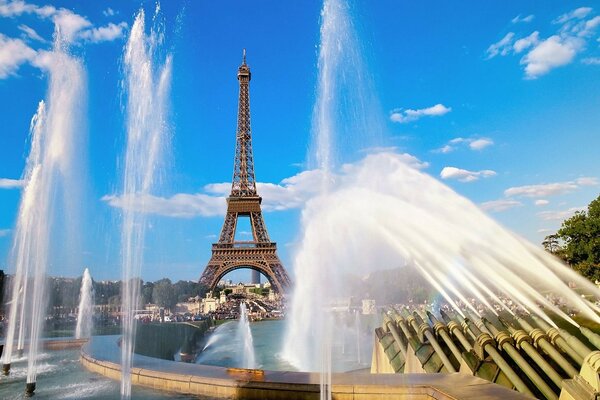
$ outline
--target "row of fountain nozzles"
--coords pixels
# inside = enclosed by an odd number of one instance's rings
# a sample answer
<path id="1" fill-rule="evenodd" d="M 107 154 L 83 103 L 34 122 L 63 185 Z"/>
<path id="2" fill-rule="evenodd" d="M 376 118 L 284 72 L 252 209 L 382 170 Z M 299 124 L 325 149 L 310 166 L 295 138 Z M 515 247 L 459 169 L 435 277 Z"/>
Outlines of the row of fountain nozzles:
<path id="1" fill-rule="evenodd" d="M 468 359 L 470 354 L 475 354 L 480 362 L 489 356 L 518 391 L 534 396 L 530 388 L 512 366 L 516 365 L 527 377 L 533 386 L 547 399 L 558 399 L 554 386 L 560 392 L 563 386 L 564 376 L 572 378 L 579 374 L 574 365 L 581 367 L 587 365 L 585 361 L 597 356 L 599 364 L 596 369 L 600 370 L 600 352 L 594 352 L 579 339 L 562 329 L 551 326 L 541 318 L 532 317 L 539 327 L 535 327 L 523 318 L 515 317 L 516 325 L 501 317 L 497 318 L 504 329 L 499 329 L 487 318 L 476 316 L 456 316 L 458 321 L 452 318 L 445 311 L 440 311 L 442 322 L 431 312 L 426 311 L 426 315 L 415 311 L 411 314 L 408 310 L 404 309 L 398 314 L 394 309 L 384 318 L 384 326 L 388 328 L 398 343 L 405 359 L 409 348 L 416 352 L 420 345 L 426 343 L 432 346 L 446 370 L 450 372 L 457 372 L 464 360 Z M 594 347 L 600 349 L 600 336 L 585 327 L 580 327 L 580 331 Z M 396 323 L 400 331 L 404 334 L 404 339 L 395 328 L 389 329 L 392 321 Z M 595 388 L 600 392 L 600 379 L 596 379 Z M 445 353 L 440 344 L 444 343 L 450 352 Z M 451 361 L 452 355 L 456 361 Z"/>

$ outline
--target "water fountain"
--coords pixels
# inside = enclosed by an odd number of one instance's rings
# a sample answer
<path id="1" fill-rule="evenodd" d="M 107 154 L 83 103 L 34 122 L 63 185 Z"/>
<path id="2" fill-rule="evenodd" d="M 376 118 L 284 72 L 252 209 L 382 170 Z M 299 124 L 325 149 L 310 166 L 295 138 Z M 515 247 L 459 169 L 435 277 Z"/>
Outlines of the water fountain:
<path id="1" fill-rule="evenodd" d="M 245 302 L 240 302 L 240 316 L 237 329 L 237 334 L 242 345 L 242 358 L 240 367 L 251 369 L 256 368 L 254 348 L 252 333 L 250 328 L 247 310 L 247 306 Z"/>
<path id="2" fill-rule="evenodd" d="M 75 336 L 76 339 L 87 338 L 91 338 L 93 326 L 94 302 L 94 291 L 92 279 L 88 268 L 85 268 L 82 280 L 80 294 L 80 298 Z"/>
<path id="3" fill-rule="evenodd" d="M 64 227 L 68 232 L 72 220 L 72 212 L 76 211 L 81 178 L 78 174 L 83 165 L 80 154 L 81 145 L 84 139 L 77 115 L 82 115 L 81 108 L 85 103 L 85 74 L 80 61 L 68 53 L 69 44 L 65 42 L 57 28 L 52 51 L 46 52 L 38 62 L 49 74 L 49 85 L 46 101 L 41 102 L 31 124 L 31 147 L 23 178 L 26 182 L 19 209 L 11 257 L 15 270 L 5 349 L 3 355 L 3 369 L 5 374 L 9 373 L 15 339 L 18 351 L 22 352 L 27 344 L 27 376 L 26 393 L 31 396 L 35 390 L 37 374 L 37 359 L 46 306 L 46 282 L 47 266 L 52 258 L 51 238 L 61 234 L 57 227 Z"/>
<path id="4" fill-rule="evenodd" d="M 160 21 L 160 6 L 157 5 L 150 33 L 146 35 L 145 14 L 143 8 L 137 14 L 124 49 L 124 93 L 127 98 L 126 113 L 127 140 L 125 153 L 122 196 L 124 200 L 121 242 L 123 293 L 122 304 L 124 313 L 121 368 L 121 396 L 128 399 L 131 395 L 131 381 L 130 376 L 135 336 L 135 311 L 139 302 L 139 282 L 143 260 L 143 250 L 145 233 L 147 226 L 145 212 L 145 197 L 152 193 L 159 178 L 159 173 L 164 161 L 164 154 L 169 145 L 169 133 L 166 121 L 168 95 L 171 81 L 171 56 L 163 54 L 162 46 L 164 38 Z"/>
<path id="5" fill-rule="evenodd" d="M 420 170 L 425 165 L 412 156 L 389 150 L 371 153 L 358 162 L 342 165 L 335 154 L 357 154 L 348 143 L 336 140 L 334 132 L 344 132 L 344 141 L 356 142 L 362 138 L 365 148 L 377 144 L 370 136 L 373 130 L 355 125 L 340 130 L 339 121 L 349 122 L 347 115 L 364 115 L 366 109 L 377 108 L 370 94 L 355 102 L 339 95 L 340 85 L 347 81 L 354 82 L 350 64 L 345 61 L 347 56 L 356 54 L 349 11 L 342 1 L 326 0 L 323 5 L 317 96 L 314 113 L 312 158 L 314 167 L 322 170 L 327 178 L 321 195 L 309 201 L 302 212 L 302 230 L 294 261 L 296 287 L 292 298 L 284 354 L 292 364 L 304 371 L 322 371 L 325 392 L 330 372 L 326 361 L 331 351 L 331 334 L 327 328 L 333 319 L 331 304 L 337 299 L 350 297 L 354 294 L 341 284 L 346 276 L 361 277 L 385 268 L 413 268 L 419 271 L 461 316 L 466 314 L 457 304 L 457 299 L 479 318 L 482 314 L 469 301 L 474 298 L 493 314 L 499 308 L 512 313 L 498 295 L 508 296 L 523 309 L 552 324 L 548 310 L 577 327 L 578 323 L 541 293 L 559 293 L 570 306 L 592 321 L 600 322 L 594 306 L 568 287 L 567 282 L 574 283 L 579 290 L 598 298 L 600 293 L 596 287 L 547 253 L 505 229 L 485 214 L 473 203 Z M 357 91 L 347 90 L 343 95 L 354 94 L 368 86 L 357 85 Z M 337 109 L 345 105 L 351 112 Z"/>

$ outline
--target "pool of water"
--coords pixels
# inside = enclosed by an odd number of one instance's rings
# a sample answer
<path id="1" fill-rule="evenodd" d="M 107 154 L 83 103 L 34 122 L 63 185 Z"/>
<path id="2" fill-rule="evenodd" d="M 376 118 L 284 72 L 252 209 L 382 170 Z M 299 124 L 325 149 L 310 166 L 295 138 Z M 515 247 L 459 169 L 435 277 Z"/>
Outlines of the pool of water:
<path id="1" fill-rule="evenodd" d="M 285 327 L 285 320 L 267 320 L 250 324 L 255 352 L 256 368 L 275 371 L 292 371 L 297 370 L 282 358 L 281 354 L 283 343 Z M 368 335 L 361 335 L 357 346 L 356 330 L 340 325 L 332 349 L 333 372 L 343 372 L 370 368 L 372 336 Z M 206 347 L 199 355 L 196 362 L 200 364 L 212 365 L 224 367 L 239 367 L 242 345 L 236 333 L 238 326 L 238 321 L 230 321 L 221 325 L 208 337 L 204 345 Z"/>
<path id="2" fill-rule="evenodd" d="M 74 349 L 56 351 L 45 351 L 39 355 L 37 386 L 34 399 L 87 399 L 104 400 L 120 398 L 120 383 L 87 371 L 82 366 L 79 360 L 79 349 Z M 25 399 L 24 393 L 26 381 L 27 359 L 24 357 L 20 359 L 13 360 L 10 376 L 0 376 L 0 400 Z M 185 397 L 134 387 L 132 398 L 137 399 L 184 399 Z"/>
<path id="3" fill-rule="evenodd" d="M 120 383 L 90 372 L 83 368 L 79 360 L 80 349 L 70 349 L 57 351 L 45 351 L 39 355 L 37 385 L 35 399 L 116 399 L 120 397 Z M 285 322 L 281 320 L 257 322 L 250 324 L 254 344 L 257 368 L 282 371 L 295 370 L 280 357 Z M 235 333 L 238 321 L 231 321 L 219 326 L 213 333 L 214 339 L 208 336 L 203 346 L 212 341 L 198 357 L 197 363 L 226 367 L 236 367 L 239 359 L 239 344 Z M 26 380 L 27 358 L 13 360 L 10 376 L 0 376 L 0 399 L 23 399 Z M 367 368 L 370 364 L 370 354 L 359 362 L 354 348 L 350 345 L 353 341 L 349 336 L 347 341 L 333 349 L 336 370 L 345 371 Z M 101 355 L 103 359 L 118 361 L 120 356 L 117 344 L 118 336 L 95 336 L 90 346 L 94 355 Z M 174 399 L 199 398 L 171 394 L 133 386 L 132 399 Z M 166 361 L 136 355 L 135 359 L 149 368 L 164 363 L 175 370 L 181 369 L 183 373 L 189 373 L 189 364 Z"/>

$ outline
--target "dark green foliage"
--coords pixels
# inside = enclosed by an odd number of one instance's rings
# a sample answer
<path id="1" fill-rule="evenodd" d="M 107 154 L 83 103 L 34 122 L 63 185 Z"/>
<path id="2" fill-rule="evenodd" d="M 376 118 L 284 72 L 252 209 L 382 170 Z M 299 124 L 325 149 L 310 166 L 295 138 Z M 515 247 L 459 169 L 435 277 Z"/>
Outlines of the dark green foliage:
<path id="1" fill-rule="evenodd" d="M 177 296 L 174 289 L 173 285 L 169 278 L 164 278 L 156 282 L 155 282 L 152 294 L 152 302 L 160 307 L 164 307 L 170 309 L 174 307 L 177 302 Z"/>
<path id="2" fill-rule="evenodd" d="M 556 234 L 547 236 L 543 243 L 544 247 L 550 252 L 565 260 L 570 266 L 584 276 L 593 281 L 600 280 L 600 196 L 589 204 L 586 211 L 580 211 L 563 222 L 561 227 Z"/>
<path id="3" fill-rule="evenodd" d="M 115 299 L 119 299 L 115 303 L 120 303 L 121 281 L 94 281 L 93 285 L 95 293 L 95 304 L 102 305 L 110 304 L 114 304 Z M 112 298 L 112 302 L 110 301 Z"/>

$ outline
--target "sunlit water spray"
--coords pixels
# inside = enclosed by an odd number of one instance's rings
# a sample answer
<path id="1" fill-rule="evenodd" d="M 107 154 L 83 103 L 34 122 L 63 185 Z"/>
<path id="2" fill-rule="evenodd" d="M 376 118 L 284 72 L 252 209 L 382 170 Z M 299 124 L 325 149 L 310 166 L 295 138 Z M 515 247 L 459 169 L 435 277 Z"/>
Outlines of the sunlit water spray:
<path id="1" fill-rule="evenodd" d="M 362 276 L 386 267 L 416 267 L 462 316 L 466 315 L 453 300 L 460 299 L 469 309 L 469 313 L 481 315 L 469 300 L 473 298 L 492 312 L 494 305 L 503 306 L 497 294 L 505 296 L 546 321 L 553 323 L 543 310 L 549 310 L 575 325 L 573 320 L 544 295 L 551 293 L 558 295 L 570 306 L 592 321 L 600 322 L 599 316 L 580 295 L 568 287 L 567 282 L 575 283 L 578 289 L 599 298 L 600 292 L 594 285 L 552 256 L 502 227 L 471 202 L 435 179 L 419 170 L 413 157 L 390 152 L 369 155 L 357 164 L 346 167 L 343 173 L 336 177 L 337 186 L 328 193 L 310 200 L 303 212 L 303 232 L 294 263 L 296 273 L 297 293 L 332 293 L 328 296 L 347 297 L 353 295 L 339 283 L 347 273 Z M 310 311 L 320 305 L 317 296 L 305 296 L 302 302 L 293 304 L 291 323 L 296 322 L 293 346 L 287 348 L 300 368 L 310 370 L 319 368 L 313 363 L 320 358 L 314 351 L 325 338 L 314 334 L 319 331 L 312 323 L 323 323 L 312 317 Z"/>
<path id="2" fill-rule="evenodd" d="M 81 62 L 68 53 L 68 46 L 57 29 L 52 51 L 40 52 L 35 63 L 49 73 L 49 85 L 46 101 L 41 102 L 31 124 L 31 147 L 23 177 L 25 183 L 18 214 L 11 257 L 15 270 L 6 343 L 3 354 L 3 365 L 10 365 L 16 340 L 18 349 L 23 350 L 27 342 L 27 377 L 28 391 L 34 389 L 37 376 L 37 357 L 47 302 L 46 283 L 48 266 L 53 254 L 61 247 L 52 245 L 52 239 L 58 237 L 64 238 L 67 243 L 77 239 L 71 236 L 74 231 L 72 227 L 80 198 L 78 189 L 83 186 L 80 173 L 84 164 L 82 158 L 85 135 L 79 118 L 83 113 L 86 97 L 85 89 L 86 83 L 85 74 Z"/>
<path id="3" fill-rule="evenodd" d="M 241 368 L 256 368 L 255 355 L 252 333 L 250 329 L 250 325 L 248 317 L 246 304 L 242 301 L 240 304 L 240 317 L 238 323 L 237 334 L 242 346 L 242 351 Z"/>
<path id="4" fill-rule="evenodd" d="M 127 99 L 126 114 L 127 139 L 124 165 L 122 201 L 123 213 L 121 244 L 123 290 L 122 295 L 123 310 L 125 314 L 123 321 L 121 397 L 128 399 L 131 395 L 131 380 L 130 376 L 135 335 L 134 311 L 139 303 L 139 281 L 141 274 L 145 233 L 147 226 L 145 214 L 145 199 L 155 188 L 164 159 L 165 150 L 169 147 L 169 132 L 167 124 L 167 103 L 171 79 L 171 56 L 163 54 L 162 48 L 164 39 L 158 5 L 153 19 L 154 24 L 147 35 L 145 24 L 145 14 L 142 9 L 137 14 L 124 50 L 124 93 Z"/>
<path id="5" fill-rule="evenodd" d="M 78 309 L 78 313 L 75 337 L 77 339 L 86 338 L 90 338 L 92 333 L 93 325 L 94 294 L 93 282 L 88 268 L 86 268 L 83 275 L 80 292 L 80 300 Z"/>
<path id="6" fill-rule="evenodd" d="M 322 172 L 320 191 L 324 194 L 328 193 L 335 184 L 334 172 L 339 164 L 353 159 L 360 147 L 381 145 L 380 138 L 383 131 L 383 124 L 378 111 L 378 103 L 366 65 L 348 4 L 343 0 L 325 0 L 322 6 L 316 95 L 312 118 L 312 141 L 308 159 L 308 167 Z M 288 324 L 283 355 L 292 364 L 301 369 L 321 372 L 321 399 L 331 399 L 332 347 L 337 336 L 333 330 L 331 306 L 337 297 L 326 292 L 314 292 L 301 281 L 301 277 L 297 274 L 295 291 L 291 305 L 292 318 Z M 311 330 L 310 335 L 328 339 L 315 342 L 310 354 L 302 354 L 292 347 L 299 337 L 298 331 Z M 306 300 L 312 307 L 306 308 L 300 304 Z M 328 277 L 321 276 L 326 282 Z M 342 147 L 345 152 L 338 152 Z"/>

